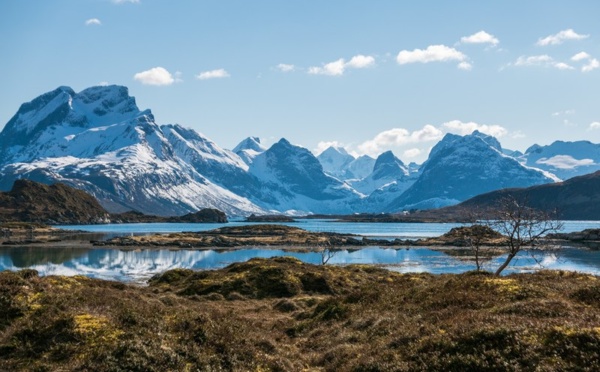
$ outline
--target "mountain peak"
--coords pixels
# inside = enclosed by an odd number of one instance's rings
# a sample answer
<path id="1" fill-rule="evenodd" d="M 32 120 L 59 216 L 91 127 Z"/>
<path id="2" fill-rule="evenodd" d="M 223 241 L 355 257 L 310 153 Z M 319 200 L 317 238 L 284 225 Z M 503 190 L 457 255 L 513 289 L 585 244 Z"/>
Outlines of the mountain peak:
<path id="1" fill-rule="evenodd" d="M 293 146 L 287 139 L 283 138 L 281 138 L 277 143 L 277 144 L 282 145 L 287 147 L 289 146 Z"/>
<path id="2" fill-rule="evenodd" d="M 408 175 L 408 171 L 406 167 L 402 161 L 395 156 L 391 150 L 388 150 L 378 156 L 376 160 L 374 165 L 372 177 L 375 179 L 385 178 L 398 178 Z"/>
<path id="3" fill-rule="evenodd" d="M 242 141 L 232 150 L 248 165 L 250 165 L 255 157 L 267 150 L 260 142 L 260 138 L 256 137 L 248 137 Z"/>
<path id="4" fill-rule="evenodd" d="M 266 150 L 266 149 L 261 143 L 261 141 L 259 137 L 255 137 L 251 136 L 246 138 L 239 143 L 232 151 L 236 153 L 237 153 L 244 150 L 250 150 L 258 152 L 262 152 Z"/>
<path id="5" fill-rule="evenodd" d="M 347 172 L 347 168 L 355 159 L 352 155 L 348 154 L 346 150 L 341 147 L 331 146 L 317 156 L 317 158 L 321 164 L 325 172 L 333 176 L 343 179 Z"/>
<path id="6" fill-rule="evenodd" d="M 344 147 L 338 146 L 329 146 L 329 147 L 319 154 L 319 156 L 325 155 L 326 156 L 335 156 L 335 154 L 340 154 L 346 156 L 351 156 L 346 150 Z"/>

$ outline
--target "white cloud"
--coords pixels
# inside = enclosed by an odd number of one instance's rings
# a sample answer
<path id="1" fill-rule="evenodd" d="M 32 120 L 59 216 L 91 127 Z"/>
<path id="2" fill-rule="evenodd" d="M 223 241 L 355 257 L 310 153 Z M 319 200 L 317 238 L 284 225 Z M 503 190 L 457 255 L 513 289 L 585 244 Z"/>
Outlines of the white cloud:
<path id="1" fill-rule="evenodd" d="M 411 132 L 403 128 L 394 128 L 377 134 L 373 139 L 366 141 L 359 145 L 358 148 L 361 153 L 376 156 L 382 152 L 382 150 L 387 149 L 393 146 L 400 146 L 412 143 L 418 143 L 438 140 L 442 138 L 443 133 L 440 129 L 428 124 L 423 127 L 422 129 Z"/>
<path id="2" fill-rule="evenodd" d="M 595 59 L 591 59 L 588 64 L 582 67 L 582 72 L 589 72 L 594 70 L 600 68 L 600 62 L 598 59 L 594 58 Z"/>
<path id="3" fill-rule="evenodd" d="M 86 26 L 95 25 L 100 25 L 102 24 L 100 20 L 96 18 L 92 18 L 87 20 L 86 19 L 85 24 Z"/>
<path id="4" fill-rule="evenodd" d="M 148 85 L 162 86 L 174 84 L 175 80 L 169 71 L 162 67 L 154 67 L 154 68 L 141 72 L 135 74 L 133 78 L 137 81 L 143 84 Z"/>
<path id="5" fill-rule="evenodd" d="M 345 66 L 349 68 L 357 68 L 357 69 L 370 67 L 374 65 L 375 63 L 375 58 L 371 56 L 359 55 L 357 55 L 351 58 L 351 59 Z"/>
<path id="6" fill-rule="evenodd" d="M 295 66 L 292 64 L 287 64 L 281 63 L 276 66 L 276 67 L 279 71 L 284 72 L 291 72 L 295 70 Z"/>
<path id="7" fill-rule="evenodd" d="M 514 64 L 516 66 L 531 66 L 544 65 L 553 62 L 553 58 L 547 55 L 537 55 L 535 56 L 531 56 L 527 57 L 523 56 L 518 57 L 518 58 Z"/>
<path id="8" fill-rule="evenodd" d="M 540 38 L 536 44 L 540 46 L 555 45 L 561 44 L 565 41 L 570 40 L 580 40 L 585 39 L 589 37 L 589 35 L 578 34 L 572 29 L 568 29 L 559 32 L 553 35 L 550 35 L 544 38 Z"/>
<path id="9" fill-rule="evenodd" d="M 112 0 L 112 2 L 116 4 L 129 3 L 140 3 L 140 0 Z"/>
<path id="10" fill-rule="evenodd" d="M 596 165 L 592 159 L 576 159 L 568 155 L 557 155 L 550 158 L 542 158 L 536 161 L 537 164 L 542 164 L 551 166 L 555 168 L 562 169 L 573 169 L 580 166 Z"/>
<path id="11" fill-rule="evenodd" d="M 596 122 L 598 121 L 590 123 L 588 130 L 599 130 L 600 128 L 600 122 Z"/>
<path id="12" fill-rule="evenodd" d="M 319 75 L 338 76 L 343 75 L 346 69 L 349 68 L 359 69 L 371 67 L 375 64 L 375 58 L 371 56 L 360 55 L 356 55 L 350 59 L 347 63 L 343 57 L 335 61 L 326 64 L 321 67 L 313 66 L 308 69 L 309 74 Z"/>
<path id="13" fill-rule="evenodd" d="M 458 120 L 453 120 L 443 124 L 442 127 L 449 132 L 462 135 L 466 135 L 470 134 L 476 130 L 483 133 L 496 137 L 502 137 L 508 133 L 507 129 L 501 126 L 497 125 L 492 125 L 480 124 L 473 122 L 462 122 Z"/>
<path id="14" fill-rule="evenodd" d="M 410 148 L 412 149 L 408 149 L 403 152 L 403 157 L 406 158 L 414 158 L 420 155 L 421 155 L 422 151 L 420 149 L 416 148 Z"/>
<path id="15" fill-rule="evenodd" d="M 458 64 L 457 67 L 462 70 L 469 71 L 472 69 L 472 64 L 468 62 L 463 61 Z"/>
<path id="16" fill-rule="evenodd" d="M 574 70 L 574 67 L 571 66 L 565 63 L 561 62 L 558 62 L 553 65 L 553 66 L 558 69 L 561 70 Z"/>
<path id="17" fill-rule="evenodd" d="M 556 68 L 562 70 L 573 70 L 574 68 L 567 64 L 562 62 L 558 62 L 548 55 L 536 55 L 534 56 L 522 56 L 518 57 L 516 61 L 510 65 L 521 67 L 536 66 L 547 67 L 551 67 Z"/>
<path id="18" fill-rule="evenodd" d="M 98 86 L 104 86 L 102 87 L 109 86 L 109 83 L 105 81 L 103 81 L 99 83 L 98 82 Z"/>
<path id="19" fill-rule="evenodd" d="M 309 74 L 322 75 L 335 76 L 339 76 L 343 75 L 345 68 L 345 62 L 343 58 L 336 61 L 328 63 L 321 67 L 309 67 L 308 72 Z"/>
<path id="20" fill-rule="evenodd" d="M 466 36 L 461 38 L 461 43 L 466 44 L 490 44 L 495 46 L 500 42 L 497 38 L 490 34 L 482 30 L 472 35 Z"/>
<path id="21" fill-rule="evenodd" d="M 588 53 L 582 51 L 582 52 L 576 54 L 571 57 L 571 60 L 574 61 L 580 61 L 588 59 L 592 58 L 591 57 Z"/>
<path id="22" fill-rule="evenodd" d="M 196 78 L 200 80 L 206 80 L 210 79 L 225 78 L 230 77 L 230 74 L 224 69 L 216 69 L 214 70 L 206 71 L 199 73 L 201 74 L 196 75 Z"/>
<path id="23" fill-rule="evenodd" d="M 398 64 L 402 65 L 406 64 L 415 63 L 446 62 L 456 61 L 460 62 L 457 66 L 461 69 L 469 69 L 472 67 L 468 61 L 468 57 L 461 52 L 453 48 L 443 45 L 432 45 L 424 49 L 415 49 L 411 51 L 407 50 L 400 51 L 396 58 Z"/>

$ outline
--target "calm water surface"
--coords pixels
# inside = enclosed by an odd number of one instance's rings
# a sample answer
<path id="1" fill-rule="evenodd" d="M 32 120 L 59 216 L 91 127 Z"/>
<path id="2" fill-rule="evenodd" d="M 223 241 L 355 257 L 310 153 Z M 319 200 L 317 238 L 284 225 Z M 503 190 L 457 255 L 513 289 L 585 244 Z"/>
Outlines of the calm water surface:
<path id="1" fill-rule="evenodd" d="M 317 252 L 288 252 L 280 250 L 253 248 L 225 251 L 203 250 L 163 250 L 147 249 L 128 251 L 112 249 L 45 248 L 37 247 L 2 247 L 0 251 L 0 270 L 18 270 L 26 268 L 36 269 L 43 275 L 85 275 L 90 277 L 129 282 L 142 282 L 157 273 L 176 268 L 189 268 L 197 270 L 221 268 L 232 263 L 244 261 L 257 257 L 292 256 L 309 263 L 321 264 L 321 255 Z M 368 247 L 358 250 L 338 250 L 327 264 L 342 265 L 355 263 L 380 265 L 395 271 L 405 272 L 457 273 L 475 269 L 474 263 L 463 257 L 425 248 L 395 249 L 376 247 Z M 525 252 L 516 258 L 506 272 L 527 272 L 544 268 L 577 271 L 600 275 L 600 251 L 595 251 L 571 248 L 564 248 L 557 252 L 548 252 L 535 257 L 540 261 L 541 266 Z M 494 259 L 486 264 L 490 269 L 498 266 L 505 256 Z"/>
<path id="2" fill-rule="evenodd" d="M 284 225 L 293 226 L 314 232 L 332 232 L 348 234 L 355 234 L 372 237 L 391 238 L 420 238 L 440 236 L 454 227 L 462 226 L 462 224 L 450 223 L 370 223 L 336 222 L 332 220 L 302 220 L 292 223 L 279 223 Z M 229 227 L 249 225 L 253 223 L 234 221 L 225 224 L 191 223 L 148 223 L 126 224 L 86 225 L 55 226 L 62 229 L 76 230 L 112 234 L 139 234 L 162 233 L 189 231 L 205 231 L 227 226 Z M 589 228 L 600 228 L 600 221 L 564 221 L 563 232 L 579 231 Z"/>
<path id="3" fill-rule="evenodd" d="M 229 251 L 201 250 L 162 250 L 152 249 L 130 250 L 108 249 L 25 247 L 0 247 L 0 270 L 17 270 L 29 267 L 38 270 L 41 275 L 85 275 L 90 277 L 131 282 L 143 282 L 153 275 L 173 268 L 210 269 L 222 268 L 227 265 L 257 257 L 292 256 L 309 263 L 321 264 L 321 255 L 317 252 L 288 252 L 280 250 L 257 248 L 238 249 Z M 475 269 L 474 263 L 466 257 L 425 248 L 395 249 L 376 247 L 369 247 L 358 250 L 339 250 L 328 263 L 338 265 L 358 263 L 379 265 L 400 272 L 457 273 Z M 347 223 L 328 220 L 300 220 L 286 225 L 295 226 L 311 231 L 325 231 L 356 234 L 373 237 L 388 238 L 414 238 L 438 236 L 461 224 L 423 223 Z M 600 275 L 600 251 L 571 248 L 564 248 L 557 252 L 548 252 L 534 260 L 525 252 L 516 258 L 506 272 L 526 272 L 544 268 L 577 271 Z M 241 222 L 231 222 L 227 224 L 131 224 L 64 226 L 59 228 L 85 230 L 106 236 L 191 231 L 203 231 L 225 226 L 238 226 L 248 224 Z M 566 221 L 563 232 L 578 231 L 588 228 L 600 228 L 600 221 Z M 489 270 L 496 267 L 504 260 L 503 256 L 494 259 L 487 263 Z"/>

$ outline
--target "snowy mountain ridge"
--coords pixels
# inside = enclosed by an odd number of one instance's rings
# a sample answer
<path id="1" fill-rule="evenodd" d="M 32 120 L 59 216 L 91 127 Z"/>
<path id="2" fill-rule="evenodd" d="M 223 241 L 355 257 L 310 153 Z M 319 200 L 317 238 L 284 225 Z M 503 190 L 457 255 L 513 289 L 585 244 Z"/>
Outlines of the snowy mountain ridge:
<path id="1" fill-rule="evenodd" d="M 121 86 L 90 87 L 76 94 L 70 87 L 60 87 L 23 104 L 0 133 L 0 189 L 11 189 L 14 179 L 27 178 L 46 183 L 60 181 L 92 193 L 110 211 L 136 210 L 146 213 L 166 215 L 184 214 L 208 207 L 220 209 L 230 215 L 247 215 L 251 213 L 282 213 L 297 214 L 316 213 L 395 212 L 413 208 L 427 208 L 453 204 L 483 192 L 509 187 L 530 186 L 559 180 L 554 174 L 568 175 L 596 167 L 600 162 L 599 146 L 582 140 L 580 144 L 557 142 L 548 146 L 533 146 L 524 154 L 503 150 L 497 139 L 476 131 L 466 136 L 448 134 L 432 149 L 426 162 L 420 166 L 413 163 L 406 165 L 389 150 L 374 159 L 365 155 L 356 158 L 341 147 L 328 148 L 316 157 L 308 150 L 282 139 L 266 149 L 258 137 L 248 137 L 232 150 L 222 148 L 200 133 L 177 124 L 158 125 L 150 110 L 140 110 L 126 88 Z"/>

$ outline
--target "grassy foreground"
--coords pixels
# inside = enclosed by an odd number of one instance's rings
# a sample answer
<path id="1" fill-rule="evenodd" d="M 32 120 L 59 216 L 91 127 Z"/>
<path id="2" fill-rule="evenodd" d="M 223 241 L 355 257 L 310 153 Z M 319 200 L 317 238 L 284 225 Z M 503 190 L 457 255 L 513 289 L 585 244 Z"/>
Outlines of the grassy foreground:
<path id="1" fill-rule="evenodd" d="M 186 371 L 207 370 L 290 371 L 313 370 L 336 371 L 403 371 L 426 370 L 462 371 L 531 370 L 541 371 L 568 370 L 600 370 L 600 283 L 597 277 L 565 272 L 544 272 L 496 278 L 480 272 L 457 275 L 399 274 L 368 266 L 313 266 L 290 258 L 253 259 L 213 271 L 172 270 L 154 278 L 147 288 L 79 277 L 40 277 L 32 270 L 0 273 L 0 370 L 21 371 L 89 370 L 100 371 Z"/>

